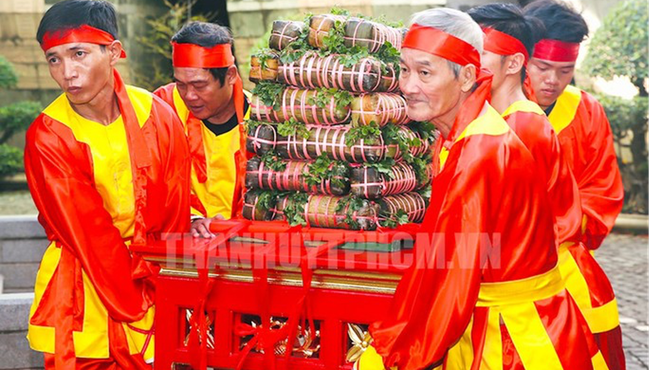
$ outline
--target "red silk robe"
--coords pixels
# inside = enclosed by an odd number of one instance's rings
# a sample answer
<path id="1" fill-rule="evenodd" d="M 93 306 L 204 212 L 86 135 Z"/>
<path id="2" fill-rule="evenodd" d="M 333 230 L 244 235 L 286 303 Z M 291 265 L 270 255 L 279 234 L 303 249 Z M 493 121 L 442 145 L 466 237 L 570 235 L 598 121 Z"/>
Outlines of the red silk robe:
<path id="1" fill-rule="evenodd" d="M 559 257 L 559 268 L 569 292 L 578 305 L 598 343 L 599 347 L 610 370 L 617 369 L 626 369 L 617 307 L 613 289 L 607 276 L 597 262 L 580 241 L 582 213 L 577 185 L 562 155 L 559 142 L 544 113 L 535 103 L 526 100 L 516 102 L 503 112 L 503 117 L 530 151 L 538 164 L 544 164 L 550 198 L 553 202 L 553 206 L 558 233 Z"/>
<path id="2" fill-rule="evenodd" d="M 539 168 L 529 152 L 496 111 L 486 103 L 487 93 L 480 88 L 462 104 L 461 114 L 445 141 L 437 146 L 436 155 L 441 161 L 432 185 L 432 198 L 414 248 L 418 263 L 410 269 L 401 281 L 386 319 L 371 326 L 373 343 L 388 369 L 395 365 L 400 370 L 414 370 L 440 364 L 447 368 L 478 369 L 481 365 L 507 369 L 524 366 L 528 369 L 590 369 L 599 352 L 577 307 L 565 289 L 557 268 L 557 253 L 553 229 L 553 218 L 545 183 L 538 181 Z"/>
<path id="3" fill-rule="evenodd" d="M 624 192 L 613 143 L 612 132 L 603 108 L 591 95 L 572 86 L 568 86 L 558 99 L 548 118 L 558 137 L 564 155 L 570 165 L 579 188 L 583 214 L 583 242 L 588 249 L 597 249 L 611 230 L 618 215 L 622 209 Z"/>
<path id="4" fill-rule="evenodd" d="M 564 159 L 558 139 L 546 116 L 539 106 L 531 101 L 524 100 L 516 102 L 505 110 L 501 115 L 528 149 L 539 166 L 541 172 L 539 177 L 547 180 L 547 189 L 552 205 L 556 226 L 556 234 L 558 245 L 567 242 L 576 243 L 581 240 L 581 230 L 582 214 L 579 191 L 575 180 L 570 168 Z"/>
<path id="5" fill-rule="evenodd" d="M 27 132 L 25 155 L 26 176 L 42 224 L 51 243 L 42 260 L 35 286 L 35 298 L 30 314 L 28 338 L 33 349 L 55 355 L 48 358 L 57 369 L 73 369 L 93 359 L 116 363 L 123 368 L 147 368 L 144 362 L 153 356 L 154 279 L 156 272 L 147 262 L 129 252 L 129 245 L 162 238 L 167 233 L 189 232 L 189 150 L 179 120 L 168 105 L 144 90 L 123 85 L 120 75 L 115 71 L 115 91 L 121 114 L 118 120 L 107 126 L 84 119 L 72 109 L 65 95 L 59 97 L 36 119 Z"/>
<path id="6" fill-rule="evenodd" d="M 213 217 L 220 213 L 226 220 L 233 217 L 243 210 L 243 199 L 246 168 L 246 163 L 250 156 L 246 149 L 246 133 L 243 121 L 248 118 L 249 112 L 237 113 L 241 123 L 237 131 L 233 130 L 217 137 L 198 119 L 193 116 L 183 101 L 174 82 L 157 89 L 154 93 L 168 103 L 176 112 L 185 126 L 185 131 L 189 140 L 192 162 L 191 182 L 192 186 L 191 203 L 193 216 Z"/>

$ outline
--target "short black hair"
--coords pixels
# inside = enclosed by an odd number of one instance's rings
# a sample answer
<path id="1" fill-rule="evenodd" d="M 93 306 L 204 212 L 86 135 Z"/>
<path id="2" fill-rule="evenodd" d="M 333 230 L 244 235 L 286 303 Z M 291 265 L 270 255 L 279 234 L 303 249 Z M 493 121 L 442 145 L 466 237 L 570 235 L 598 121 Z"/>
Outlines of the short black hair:
<path id="1" fill-rule="evenodd" d="M 118 33 L 117 14 L 112 4 L 102 0 L 64 0 L 53 5 L 44 15 L 40 22 L 37 32 L 37 42 L 42 43 L 45 33 L 50 32 L 55 32 L 79 27 L 83 25 L 87 25 L 104 31 L 110 34 L 116 39 L 118 39 Z"/>
<path id="2" fill-rule="evenodd" d="M 507 3 L 493 3 L 469 9 L 468 13 L 472 18 L 476 22 L 483 27 L 488 27 L 509 35 L 521 41 L 530 56 L 532 55 L 535 44 L 544 37 L 545 31 L 544 23 L 537 18 L 525 15 L 522 9 L 515 4 Z M 525 68 L 522 68 L 522 82 L 525 78 L 526 74 Z"/>
<path id="3" fill-rule="evenodd" d="M 233 44 L 233 38 L 231 33 L 228 28 L 213 23 L 193 21 L 186 24 L 172 37 L 171 41 L 177 43 L 184 43 L 193 44 L 208 48 L 223 44 Z M 221 86 L 225 84 L 225 79 L 228 68 L 213 68 L 209 69 L 214 78 L 220 82 Z"/>
<path id="4" fill-rule="evenodd" d="M 557 40 L 570 43 L 580 43 L 589 35 L 589 29 L 582 15 L 568 5 L 552 0 L 536 0 L 526 6 L 523 10 L 526 15 L 538 18 L 544 23 L 546 32 L 542 38 Z"/>

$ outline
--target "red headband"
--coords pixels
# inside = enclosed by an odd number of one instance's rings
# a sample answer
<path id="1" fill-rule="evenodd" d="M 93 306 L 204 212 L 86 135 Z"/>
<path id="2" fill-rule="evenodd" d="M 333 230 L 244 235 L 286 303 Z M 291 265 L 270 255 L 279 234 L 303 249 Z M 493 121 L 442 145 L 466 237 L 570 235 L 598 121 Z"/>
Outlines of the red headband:
<path id="1" fill-rule="evenodd" d="M 477 50 L 470 44 L 454 36 L 435 28 L 413 24 L 407 33 L 402 44 L 402 48 L 408 48 L 420 50 L 443 58 L 463 66 L 470 64 L 476 66 L 477 75 L 480 69 L 480 56 Z"/>
<path id="2" fill-rule="evenodd" d="M 88 25 L 82 25 L 79 27 L 59 30 L 51 32 L 49 31 L 44 34 L 43 39 L 41 43 L 41 47 L 44 52 L 50 49 L 50 48 L 70 43 L 89 43 L 101 45 L 110 45 L 115 39 L 110 33 L 93 27 Z M 126 54 L 123 49 L 120 58 L 125 58 Z"/>
<path id="3" fill-rule="evenodd" d="M 484 28 L 483 30 L 485 34 L 484 45 L 484 49 L 493 53 L 504 56 L 513 55 L 517 53 L 522 53 L 525 58 L 524 64 L 526 64 L 529 58 L 529 55 L 523 43 L 515 37 L 491 28 Z"/>
<path id="4" fill-rule="evenodd" d="M 201 68 L 222 68 L 234 65 L 234 58 L 232 53 L 230 44 L 220 44 L 210 48 L 202 47 L 198 45 L 187 43 L 178 43 L 172 42 L 173 51 L 172 54 L 172 62 L 174 67 Z"/>
<path id="5" fill-rule="evenodd" d="M 536 44 L 534 49 L 533 56 L 534 58 L 556 62 L 575 62 L 578 56 L 580 43 L 570 43 L 557 40 L 547 39 L 543 39 Z"/>

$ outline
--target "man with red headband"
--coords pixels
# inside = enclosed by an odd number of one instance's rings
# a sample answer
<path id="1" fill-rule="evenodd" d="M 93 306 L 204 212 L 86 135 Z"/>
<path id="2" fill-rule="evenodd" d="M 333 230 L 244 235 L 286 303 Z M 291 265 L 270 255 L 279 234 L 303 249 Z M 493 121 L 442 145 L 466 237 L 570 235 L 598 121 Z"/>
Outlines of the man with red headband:
<path id="1" fill-rule="evenodd" d="M 415 261 L 398 285 L 392 305 L 384 321 L 371 325 L 372 345 L 363 354 L 356 365 L 360 369 L 395 367 L 400 370 L 428 369 L 437 366 L 450 369 L 593 369 L 592 360 L 603 362 L 577 307 L 565 290 L 558 268 L 551 207 L 544 184 L 538 180 L 539 165 L 503 119 L 488 103 L 491 85 L 489 74 L 479 72 L 484 32 L 467 14 L 451 9 L 438 8 L 417 13 L 402 45 L 400 87 L 408 103 L 408 115 L 412 120 L 433 122 L 442 135 L 434 150 L 434 174 L 432 199 L 414 247 Z"/>
<path id="2" fill-rule="evenodd" d="M 31 348 L 45 353 L 45 369 L 150 369 L 153 358 L 154 310 L 153 281 L 156 271 L 145 261 L 130 252 L 129 246 L 161 238 L 170 233 L 183 233 L 189 231 L 189 148 L 183 136 L 181 123 L 168 105 L 145 90 L 125 85 L 114 65 L 125 54 L 117 37 L 117 21 L 114 7 L 105 1 L 67 0 L 54 4 L 45 14 L 38 28 L 37 39 L 45 54 L 51 75 L 64 93 L 46 108 L 30 127 L 26 136 L 25 169 L 31 193 L 39 212 L 39 219 L 51 243 L 44 254 L 35 283 L 35 296 L 29 317 L 28 338 Z"/>
<path id="3" fill-rule="evenodd" d="M 512 4 L 489 4 L 469 10 L 470 16 L 482 26 L 486 35 L 482 64 L 495 74 L 492 89 L 492 105 L 501 112 L 504 118 L 531 151 L 537 162 L 543 165 L 545 172 L 542 176 L 547 181 L 549 194 L 553 203 L 559 252 L 559 268 L 569 292 L 580 308 L 592 332 L 598 340 L 602 330 L 610 331 L 618 327 L 618 330 L 605 335 L 612 338 L 597 341 L 610 370 L 626 368 L 614 291 L 605 273 L 581 242 L 582 210 L 578 188 L 569 166 L 562 154 L 558 139 L 544 113 L 538 105 L 526 99 L 522 87 L 522 81 L 525 77 L 525 65 L 536 41 L 534 36 L 544 30 L 537 18 L 525 16 L 517 6 Z"/>
<path id="4" fill-rule="evenodd" d="M 545 24 L 546 32 L 543 39 L 536 44 L 528 69 L 532 90 L 528 93 L 535 97 L 548 116 L 550 121 L 558 136 L 565 157 L 570 165 L 579 187 L 583 214 L 582 227 L 582 241 L 589 250 L 596 250 L 611 230 L 623 204 L 623 188 L 614 148 L 611 129 L 603 108 L 593 96 L 570 85 L 573 75 L 581 41 L 588 35 L 588 28 L 582 16 L 564 4 L 543 0 L 529 4 L 524 10 L 526 14 L 538 18 Z M 576 259 L 582 274 L 574 276 L 576 286 L 568 286 L 583 298 L 578 300 L 584 312 L 591 311 L 586 316 L 610 368 L 616 369 L 625 367 L 616 302 L 607 292 L 598 292 L 606 285 L 600 282 L 593 284 L 589 275 L 599 275 L 598 271 L 589 271 L 589 267 L 583 265 L 581 259 Z"/>
<path id="5" fill-rule="evenodd" d="M 588 28 L 582 16 L 566 5 L 550 0 L 541 0 L 529 4 L 524 10 L 526 14 L 538 18 L 544 23 L 546 30 L 544 37 L 536 44 L 528 69 L 534 96 L 541 108 L 545 110 L 555 131 L 578 184 L 581 196 L 583 215 L 583 242 L 589 250 L 596 250 L 611 230 L 623 204 L 623 188 L 614 148 L 611 129 L 602 106 L 589 94 L 569 85 L 573 77 L 580 43 L 588 34 Z"/>
<path id="6" fill-rule="evenodd" d="M 242 82 L 235 65 L 232 50 L 232 38 L 226 27 L 204 22 L 190 22 L 172 37 L 174 77 L 175 82 L 158 89 L 155 93 L 169 103 L 175 110 L 184 124 L 189 141 L 192 159 L 192 214 L 195 219 L 192 225 L 193 236 L 210 237 L 209 225 L 213 217 L 228 219 L 243 207 L 243 179 L 247 158 L 245 143 L 246 137 L 243 122 L 249 114 L 249 105 L 245 97 Z"/>

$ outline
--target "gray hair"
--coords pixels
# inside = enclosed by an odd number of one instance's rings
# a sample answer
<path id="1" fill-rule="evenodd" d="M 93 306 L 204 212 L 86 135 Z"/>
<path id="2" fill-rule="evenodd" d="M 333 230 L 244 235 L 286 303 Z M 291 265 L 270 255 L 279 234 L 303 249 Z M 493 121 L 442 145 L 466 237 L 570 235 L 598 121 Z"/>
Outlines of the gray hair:
<path id="1" fill-rule="evenodd" d="M 415 13 L 412 17 L 411 24 L 417 23 L 422 26 L 426 26 L 435 28 L 452 35 L 470 44 L 478 51 L 479 55 L 483 53 L 483 33 L 479 25 L 467 14 L 458 10 L 447 8 L 434 8 Z M 456 78 L 458 77 L 462 66 L 454 62 L 448 61 L 449 65 L 453 72 Z"/>

